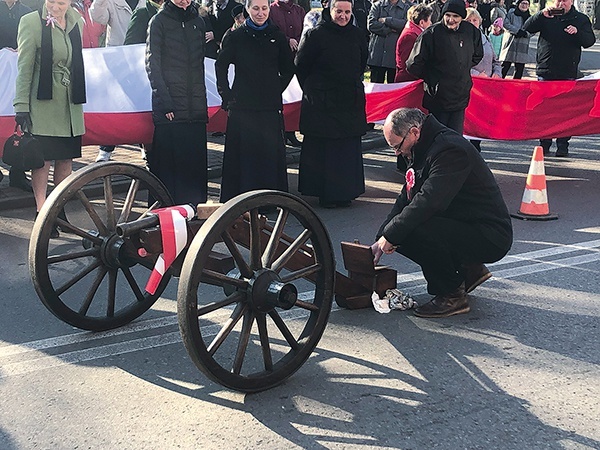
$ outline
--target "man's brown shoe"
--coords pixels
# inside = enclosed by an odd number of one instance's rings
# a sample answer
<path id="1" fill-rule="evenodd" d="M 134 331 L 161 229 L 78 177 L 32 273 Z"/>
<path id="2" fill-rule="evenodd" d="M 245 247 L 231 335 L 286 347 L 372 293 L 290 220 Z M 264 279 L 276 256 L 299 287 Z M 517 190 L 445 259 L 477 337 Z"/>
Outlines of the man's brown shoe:
<path id="1" fill-rule="evenodd" d="M 440 318 L 469 312 L 470 308 L 463 283 L 456 290 L 444 295 L 437 295 L 429 302 L 419 307 L 415 311 L 415 315 L 419 317 L 430 318 Z"/>
<path id="2" fill-rule="evenodd" d="M 470 293 L 477 287 L 487 280 L 492 277 L 492 274 L 487 267 L 483 264 L 474 264 L 472 265 L 465 265 L 462 267 L 465 279 L 465 289 L 466 293 Z"/>

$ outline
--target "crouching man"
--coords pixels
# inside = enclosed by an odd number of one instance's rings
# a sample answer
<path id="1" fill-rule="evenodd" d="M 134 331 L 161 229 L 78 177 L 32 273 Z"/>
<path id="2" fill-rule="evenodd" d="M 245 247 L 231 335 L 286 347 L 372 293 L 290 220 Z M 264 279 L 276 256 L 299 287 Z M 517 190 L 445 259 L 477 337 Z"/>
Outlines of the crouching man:
<path id="1" fill-rule="evenodd" d="M 421 317 L 445 317 L 470 311 L 467 294 L 492 276 L 483 263 L 497 261 L 506 255 L 512 244 L 512 226 L 508 211 L 493 175 L 477 150 L 459 134 L 443 125 L 432 115 L 426 115 L 418 109 L 402 108 L 389 113 L 384 125 L 384 136 L 397 155 L 401 155 L 407 163 L 406 182 L 391 211 L 378 232 L 377 241 L 371 246 L 376 264 L 384 253 L 390 254 L 396 251 L 420 265 L 428 286 L 428 292 L 435 296 L 432 300 L 416 309 L 415 314 Z"/>

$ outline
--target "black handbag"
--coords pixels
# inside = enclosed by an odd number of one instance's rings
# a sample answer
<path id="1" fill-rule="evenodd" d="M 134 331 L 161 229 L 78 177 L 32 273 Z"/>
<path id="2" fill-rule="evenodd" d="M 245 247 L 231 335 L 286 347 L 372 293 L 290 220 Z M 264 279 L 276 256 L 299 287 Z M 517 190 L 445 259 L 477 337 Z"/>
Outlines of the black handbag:
<path id="1" fill-rule="evenodd" d="M 5 164 L 22 168 L 24 170 L 30 170 L 42 168 L 45 163 L 43 152 L 39 141 L 34 136 L 27 132 L 20 135 L 17 132 L 17 127 L 15 127 L 14 134 L 8 138 L 4 145 L 2 160 Z"/>

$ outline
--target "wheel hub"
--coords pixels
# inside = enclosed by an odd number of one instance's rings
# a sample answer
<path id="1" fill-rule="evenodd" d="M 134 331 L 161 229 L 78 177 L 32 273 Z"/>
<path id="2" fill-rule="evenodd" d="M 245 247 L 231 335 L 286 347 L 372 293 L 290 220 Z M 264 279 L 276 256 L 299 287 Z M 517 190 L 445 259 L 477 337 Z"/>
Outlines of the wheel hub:
<path id="1" fill-rule="evenodd" d="M 131 267 L 135 265 L 135 262 L 127 258 L 127 245 L 126 241 L 115 233 L 105 238 L 100 248 L 100 253 L 102 261 L 105 265 L 111 268 L 116 269 L 124 267 Z"/>
<path id="2" fill-rule="evenodd" d="M 282 283 L 278 274 L 271 270 L 263 270 L 256 273 L 254 277 L 249 281 L 248 299 L 253 307 L 257 310 L 263 312 L 268 312 L 276 307 L 287 310 L 293 307 L 296 302 L 298 295 L 296 287 L 292 284 L 286 283 Z"/>

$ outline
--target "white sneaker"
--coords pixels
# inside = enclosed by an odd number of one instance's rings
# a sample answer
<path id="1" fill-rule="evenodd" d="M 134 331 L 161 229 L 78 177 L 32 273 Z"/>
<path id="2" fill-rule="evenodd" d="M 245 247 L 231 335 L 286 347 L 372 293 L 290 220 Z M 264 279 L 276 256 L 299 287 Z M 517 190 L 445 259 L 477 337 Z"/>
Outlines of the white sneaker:
<path id="1" fill-rule="evenodd" d="M 99 150 L 98 154 L 95 160 L 95 162 L 103 162 L 110 161 L 112 153 L 113 152 L 108 152 L 103 150 Z"/>

